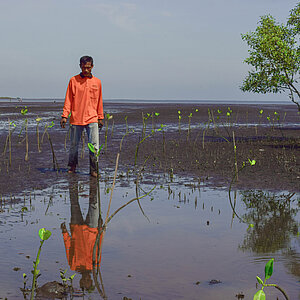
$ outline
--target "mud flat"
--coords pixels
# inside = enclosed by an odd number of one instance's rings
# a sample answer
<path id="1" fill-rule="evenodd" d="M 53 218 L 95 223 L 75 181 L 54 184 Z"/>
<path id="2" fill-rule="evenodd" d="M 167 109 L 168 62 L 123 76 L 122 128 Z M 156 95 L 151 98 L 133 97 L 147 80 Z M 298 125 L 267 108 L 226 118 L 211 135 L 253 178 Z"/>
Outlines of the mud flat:
<path id="1" fill-rule="evenodd" d="M 42 248 L 39 267 L 42 276 L 38 278 L 38 296 L 61 290 L 60 270 L 66 270 L 66 277 L 76 274 L 73 281 L 73 297 L 99 299 L 99 285 L 109 299 L 252 299 L 256 289 L 256 275 L 263 277 L 265 262 L 274 257 L 274 274 L 270 280 L 284 288 L 291 300 L 299 298 L 300 263 L 299 232 L 300 215 L 299 116 L 294 106 L 254 105 L 226 105 L 105 103 L 105 112 L 113 116 L 99 134 L 103 147 L 100 157 L 100 191 L 95 180 L 89 176 L 88 156 L 86 136 L 79 152 L 79 165 L 76 174 L 67 174 L 68 146 L 68 128 L 62 130 L 59 126 L 62 103 L 26 103 L 28 111 L 24 116 L 20 112 L 25 106 L 18 103 L 0 103 L 0 252 L 1 258 L 0 299 L 22 299 L 23 273 L 27 274 L 27 287 L 30 287 L 32 264 L 39 246 L 38 230 L 43 227 L 53 232 Z M 78 256 L 81 265 L 76 267 L 68 253 L 74 253 L 76 241 L 73 226 L 96 229 L 90 223 L 98 224 L 101 215 L 97 196 L 99 192 L 103 220 L 108 208 L 116 160 L 122 138 L 123 140 L 111 209 L 111 214 L 137 196 L 153 190 L 148 196 L 121 209 L 109 224 L 103 242 L 100 268 L 102 283 L 99 276 L 94 277 L 88 265 L 90 252 Z M 265 288 L 267 298 L 274 299 L 281 296 L 279 291 Z M 72 297 L 69 291 L 61 297 Z M 72 241 L 68 247 L 68 234 Z M 28 157 L 25 161 L 28 144 Z"/>

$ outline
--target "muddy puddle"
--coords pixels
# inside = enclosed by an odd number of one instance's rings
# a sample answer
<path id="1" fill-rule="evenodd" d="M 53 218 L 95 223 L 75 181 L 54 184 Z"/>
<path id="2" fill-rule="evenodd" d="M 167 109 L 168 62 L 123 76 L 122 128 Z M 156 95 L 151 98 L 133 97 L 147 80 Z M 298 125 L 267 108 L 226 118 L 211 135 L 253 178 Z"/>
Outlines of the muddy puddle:
<path id="1" fill-rule="evenodd" d="M 141 208 L 135 201 L 119 211 L 108 224 L 106 233 L 102 242 L 102 251 L 100 269 L 105 294 L 108 299 L 121 299 L 125 297 L 135 299 L 252 299 L 256 289 L 256 275 L 263 277 L 265 263 L 271 258 L 275 258 L 274 271 L 271 281 L 277 283 L 284 288 L 292 299 L 299 299 L 300 261 L 300 249 L 298 228 L 300 219 L 299 208 L 299 195 L 286 192 L 274 193 L 253 190 L 249 191 L 232 191 L 229 198 L 228 189 L 214 189 L 206 187 L 188 178 L 169 178 L 161 176 L 152 178 L 152 184 L 141 184 L 140 195 L 151 190 L 154 182 L 156 188 L 147 196 L 140 200 Z M 88 231 L 88 226 L 97 227 L 98 218 L 97 191 L 96 179 L 89 180 L 87 175 L 78 173 L 61 179 L 54 185 L 42 190 L 27 190 L 23 193 L 2 199 L 0 230 L 0 250 L 1 256 L 0 299 L 22 299 L 23 273 L 27 273 L 28 279 L 27 286 L 30 287 L 32 277 L 30 273 L 40 242 L 38 230 L 43 227 L 51 231 L 52 235 L 43 245 L 39 267 L 41 275 L 38 279 L 38 287 L 48 282 L 55 281 L 61 282 L 60 270 L 66 270 L 66 277 L 76 274 L 73 281 L 73 298 L 96 299 L 101 298 L 93 280 L 90 256 L 86 252 L 90 237 L 74 232 L 80 227 Z M 136 197 L 135 185 L 124 178 L 118 180 L 113 193 L 111 213 L 132 199 Z M 111 192 L 111 182 L 105 176 L 112 178 L 113 174 L 103 174 L 100 184 L 100 191 L 102 218 L 105 219 Z M 274 299 L 279 293 L 271 288 L 266 291 L 269 299 Z M 80 244 L 82 252 L 76 252 L 76 243 Z M 235 216 L 229 200 L 235 209 Z M 82 290 L 83 285 L 89 290 Z M 65 299 L 72 297 L 69 293 Z M 73 238 L 69 227 L 72 227 Z M 65 233 L 62 229 L 65 223 Z"/>

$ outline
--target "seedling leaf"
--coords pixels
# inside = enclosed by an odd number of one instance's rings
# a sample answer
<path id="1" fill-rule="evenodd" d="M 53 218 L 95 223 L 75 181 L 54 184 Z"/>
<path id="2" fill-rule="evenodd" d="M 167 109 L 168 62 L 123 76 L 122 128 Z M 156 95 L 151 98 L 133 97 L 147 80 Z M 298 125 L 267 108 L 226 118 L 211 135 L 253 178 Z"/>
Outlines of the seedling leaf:
<path id="1" fill-rule="evenodd" d="M 265 300 L 266 298 L 265 294 L 263 290 L 258 290 L 260 291 L 256 292 L 255 296 L 254 294 L 253 300 Z"/>
<path id="2" fill-rule="evenodd" d="M 247 229 L 247 231 L 254 227 L 254 224 L 251 223 L 251 225 L 250 223 Z"/>
<path id="3" fill-rule="evenodd" d="M 256 276 L 256 278 L 259 284 L 263 284 L 263 280 L 258 276 Z"/>
<path id="4" fill-rule="evenodd" d="M 54 125 L 54 121 L 52 121 L 50 125 L 49 124 L 48 128 L 52 128 Z"/>
<path id="5" fill-rule="evenodd" d="M 40 239 L 44 241 L 48 239 L 49 239 L 49 238 L 51 235 L 52 234 L 51 231 L 47 230 L 44 229 L 46 228 L 41 228 L 39 231 L 39 237 L 42 238 Z"/>
<path id="6" fill-rule="evenodd" d="M 270 278 L 272 276 L 273 270 L 273 266 L 274 258 L 273 258 L 267 262 L 265 266 L 265 278 L 266 280 Z"/>
<path id="7" fill-rule="evenodd" d="M 90 143 L 88 143 L 88 147 L 91 152 L 96 153 L 96 151 L 94 145 Z"/>
<path id="8" fill-rule="evenodd" d="M 248 159 L 249 162 L 251 166 L 254 166 L 256 164 L 256 160 L 252 160 Z"/>

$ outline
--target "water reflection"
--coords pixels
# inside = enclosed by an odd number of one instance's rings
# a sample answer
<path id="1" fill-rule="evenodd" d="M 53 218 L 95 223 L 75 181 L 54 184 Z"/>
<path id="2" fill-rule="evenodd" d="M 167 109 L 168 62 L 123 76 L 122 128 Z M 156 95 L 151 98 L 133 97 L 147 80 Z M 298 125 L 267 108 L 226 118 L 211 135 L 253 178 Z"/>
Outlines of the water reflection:
<path id="1" fill-rule="evenodd" d="M 95 284 L 94 286 L 92 276 L 93 264 L 93 252 L 95 243 L 99 232 L 99 228 L 98 224 L 102 224 L 102 223 L 97 195 L 97 181 L 93 178 L 90 179 L 89 184 L 89 205 L 86 217 L 84 219 L 79 202 L 79 186 L 78 179 L 75 177 L 69 179 L 70 209 L 71 207 L 70 230 L 70 234 L 68 231 L 65 223 L 61 224 L 62 233 L 64 241 L 67 259 L 71 270 L 81 273 L 80 286 L 83 290 L 91 291 L 95 289 Z M 96 250 L 94 260 L 95 262 L 94 267 L 98 269 L 101 261 L 101 253 L 102 233 L 96 246 Z"/>
<path id="2" fill-rule="evenodd" d="M 293 209 L 292 203 L 297 199 L 292 200 L 295 193 L 282 194 L 278 195 L 274 193 L 270 193 L 261 191 L 243 191 L 241 194 L 241 198 L 246 208 L 247 212 L 243 215 L 243 219 L 248 223 L 252 223 L 255 227 L 248 231 L 242 244 L 238 247 L 244 251 L 249 250 L 258 254 L 267 253 L 272 253 L 290 247 L 291 239 L 293 235 L 296 236 L 298 231 L 298 222 L 295 220 L 298 210 L 295 205 Z"/>

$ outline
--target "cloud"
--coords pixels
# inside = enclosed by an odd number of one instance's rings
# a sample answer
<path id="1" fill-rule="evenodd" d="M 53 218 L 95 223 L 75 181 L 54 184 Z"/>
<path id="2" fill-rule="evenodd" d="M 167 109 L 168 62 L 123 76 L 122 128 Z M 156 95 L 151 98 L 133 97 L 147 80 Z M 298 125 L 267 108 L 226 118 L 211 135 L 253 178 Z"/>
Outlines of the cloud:
<path id="1" fill-rule="evenodd" d="M 113 24 L 123 30 L 130 31 L 136 31 L 137 29 L 135 17 L 134 18 L 136 11 L 136 6 L 135 4 L 127 3 L 122 3 L 118 4 L 116 3 L 112 4 L 104 3 L 97 3 L 99 4 L 94 4 L 92 5 L 93 9 L 97 10 L 100 14 L 104 16 Z"/>
<path id="2" fill-rule="evenodd" d="M 174 15 L 170 12 L 166 11 L 161 11 L 160 14 L 161 15 L 165 17 L 171 17 Z"/>

